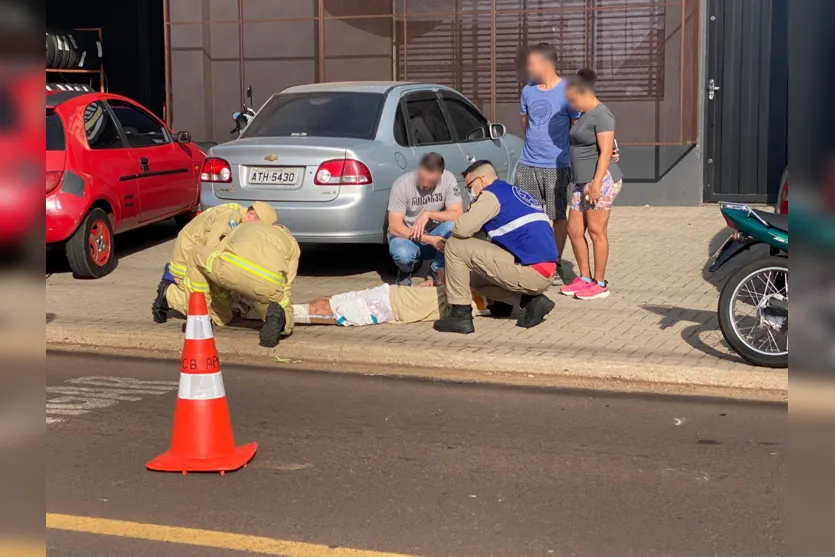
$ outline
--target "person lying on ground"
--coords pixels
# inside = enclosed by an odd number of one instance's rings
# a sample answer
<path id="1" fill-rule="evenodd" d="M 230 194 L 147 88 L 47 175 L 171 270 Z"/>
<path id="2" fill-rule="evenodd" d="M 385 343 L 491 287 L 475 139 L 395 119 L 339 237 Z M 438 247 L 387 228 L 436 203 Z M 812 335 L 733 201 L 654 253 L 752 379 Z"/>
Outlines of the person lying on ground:
<path id="1" fill-rule="evenodd" d="M 375 325 L 386 323 L 398 323 L 402 324 L 437 320 L 446 315 L 449 309 L 444 288 L 434 286 L 434 280 L 430 278 L 419 285 L 414 286 L 382 285 L 359 291 L 353 291 L 318 298 L 306 304 L 296 304 L 292 306 L 295 324 L 356 326 Z M 472 315 L 490 315 L 489 300 L 473 292 L 471 309 Z"/>
<path id="2" fill-rule="evenodd" d="M 162 323 L 167 321 L 168 311 L 165 307 L 166 292 L 170 286 L 180 291 L 182 297 L 187 297 L 185 282 L 188 253 L 195 246 L 217 247 L 226 235 L 243 222 L 261 222 L 270 225 L 276 222 L 276 211 L 266 202 L 257 201 L 247 208 L 235 203 L 222 204 L 208 209 L 200 213 L 180 231 L 175 242 L 170 262 L 165 266 L 162 278 L 157 288 L 157 295 L 152 305 L 153 322 Z M 220 316 L 210 308 L 210 314 L 213 322 L 217 325 L 224 325 Z"/>

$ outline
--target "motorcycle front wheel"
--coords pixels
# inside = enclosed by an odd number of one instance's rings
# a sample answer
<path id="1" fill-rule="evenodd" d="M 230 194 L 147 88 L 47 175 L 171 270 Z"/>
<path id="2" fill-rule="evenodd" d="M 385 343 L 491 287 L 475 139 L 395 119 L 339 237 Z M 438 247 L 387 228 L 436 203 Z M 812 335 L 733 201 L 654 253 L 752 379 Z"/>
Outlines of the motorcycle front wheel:
<path id="1" fill-rule="evenodd" d="M 788 260 L 784 258 L 770 257 L 746 264 L 731 275 L 721 291 L 718 308 L 718 318 L 721 331 L 728 345 L 745 360 L 757 366 L 776 368 L 788 368 Z"/>

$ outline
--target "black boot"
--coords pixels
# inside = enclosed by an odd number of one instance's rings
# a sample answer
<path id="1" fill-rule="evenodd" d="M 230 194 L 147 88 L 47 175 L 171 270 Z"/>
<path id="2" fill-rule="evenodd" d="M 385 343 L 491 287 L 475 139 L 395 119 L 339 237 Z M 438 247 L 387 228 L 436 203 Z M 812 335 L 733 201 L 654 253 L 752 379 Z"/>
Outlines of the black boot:
<path id="1" fill-rule="evenodd" d="M 513 310 L 513 306 L 509 304 L 502 302 L 494 301 L 488 308 L 492 317 L 503 318 L 509 318 L 511 315 Z"/>
<path id="2" fill-rule="evenodd" d="M 284 308 L 275 302 L 271 302 L 268 307 L 263 325 L 260 331 L 259 340 L 260 346 L 272 348 L 279 344 L 280 336 L 284 330 L 286 325 L 286 318 Z"/>
<path id="3" fill-rule="evenodd" d="M 517 320 L 517 326 L 524 328 L 531 328 L 538 325 L 544 321 L 546 315 L 552 311 L 556 304 L 546 296 L 541 294 L 534 296 L 523 295 L 521 299 L 521 306 L 525 313 Z"/>
<path id="4" fill-rule="evenodd" d="M 167 322 L 169 307 L 166 297 L 167 288 L 170 287 L 172 283 L 166 280 L 161 280 L 157 289 L 157 294 L 152 306 L 153 322 L 160 324 Z"/>
<path id="5" fill-rule="evenodd" d="M 472 312 L 472 305 L 451 305 L 451 310 L 447 316 L 435 322 L 433 326 L 435 330 L 442 332 L 454 332 L 464 334 L 469 334 L 475 331 L 473 323 Z"/>

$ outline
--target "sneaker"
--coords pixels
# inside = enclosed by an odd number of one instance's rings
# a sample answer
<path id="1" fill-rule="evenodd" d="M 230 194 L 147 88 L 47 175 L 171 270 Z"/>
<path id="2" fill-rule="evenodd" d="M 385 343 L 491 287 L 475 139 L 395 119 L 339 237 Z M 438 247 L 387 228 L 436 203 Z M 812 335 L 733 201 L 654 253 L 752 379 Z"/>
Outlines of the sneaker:
<path id="1" fill-rule="evenodd" d="M 556 266 L 556 272 L 551 282 L 552 286 L 563 286 L 566 282 L 566 281 L 563 269 L 559 262 Z"/>
<path id="2" fill-rule="evenodd" d="M 586 281 L 579 277 L 576 277 L 574 281 L 567 285 L 561 287 L 559 290 L 561 294 L 573 297 L 575 293 L 579 291 L 584 289 L 592 283 Z"/>
<path id="3" fill-rule="evenodd" d="M 575 292 L 574 296 L 576 299 L 585 300 L 608 297 L 610 294 L 607 281 L 603 287 L 596 281 L 592 281 L 582 290 Z"/>

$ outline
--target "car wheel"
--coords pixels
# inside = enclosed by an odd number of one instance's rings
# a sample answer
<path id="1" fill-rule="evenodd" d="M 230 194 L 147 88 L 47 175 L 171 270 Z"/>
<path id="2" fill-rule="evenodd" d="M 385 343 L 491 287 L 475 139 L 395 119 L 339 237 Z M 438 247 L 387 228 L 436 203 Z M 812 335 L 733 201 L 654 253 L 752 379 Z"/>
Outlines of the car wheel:
<path id="1" fill-rule="evenodd" d="M 71 269 L 76 278 L 93 279 L 103 277 L 111 272 L 115 267 L 114 236 L 110 218 L 101 208 L 95 208 L 87 216 L 81 225 L 66 244 L 66 255 Z"/>

